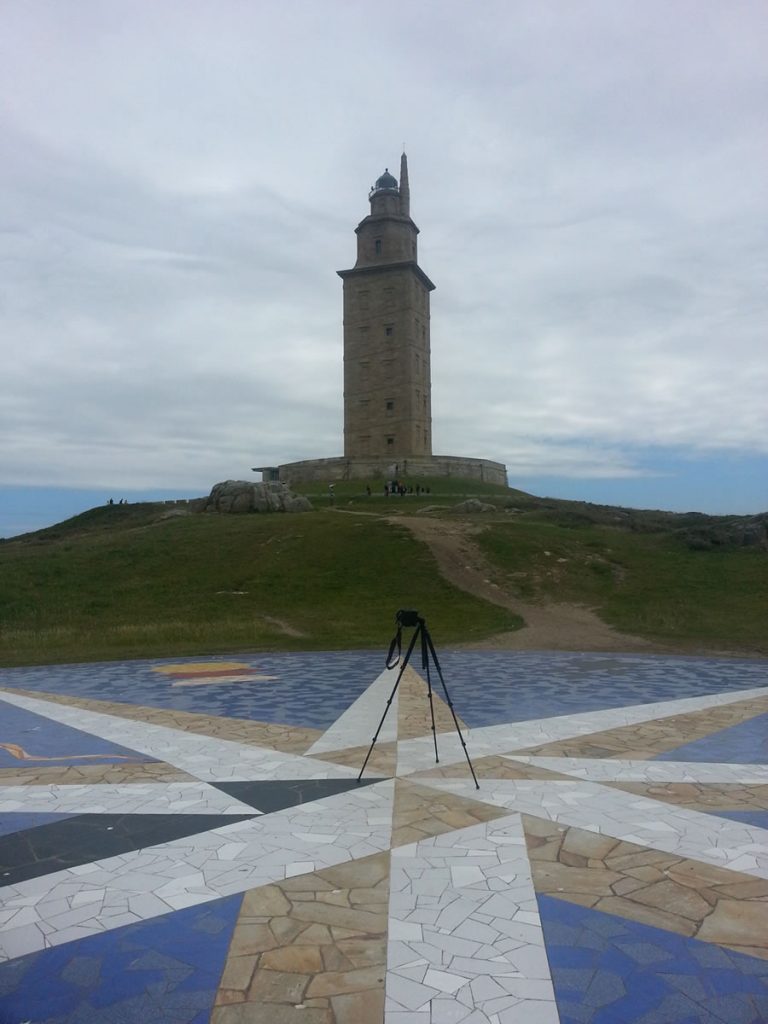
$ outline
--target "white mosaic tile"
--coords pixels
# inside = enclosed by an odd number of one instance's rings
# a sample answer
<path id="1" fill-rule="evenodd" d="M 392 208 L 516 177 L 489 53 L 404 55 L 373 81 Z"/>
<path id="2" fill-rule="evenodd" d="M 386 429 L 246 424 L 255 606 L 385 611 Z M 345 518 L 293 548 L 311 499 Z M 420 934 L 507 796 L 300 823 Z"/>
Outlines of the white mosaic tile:
<path id="1" fill-rule="evenodd" d="M 254 808 L 235 799 L 215 787 L 201 783 L 172 783 L 98 784 L 88 785 L 0 786 L 0 813 L 33 812 L 83 814 L 88 813 L 157 814 L 260 814 Z"/>
<path id="2" fill-rule="evenodd" d="M 470 757 L 474 760 L 490 755 L 509 754 L 517 750 L 554 741 L 569 739 L 613 728 L 664 718 L 768 695 L 768 687 L 624 707 L 489 726 L 463 731 Z M 434 766 L 435 758 L 432 737 L 428 736 L 398 742 L 398 774 L 422 771 Z M 456 732 L 450 731 L 440 735 L 440 765 L 446 766 L 466 759 Z"/>
<path id="3" fill-rule="evenodd" d="M 203 781 L 238 781 L 275 779 L 352 778 L 358 773 L 352 768 L 250 745 L 185 732 L 164 726 L 132 721 L 119 717 L 13 694 L 2 693 L 0 699 L 62 723 L 168 763 Z"/>
<path id="4" fill-rule="evenodd" d="M 388 961 L 385 1024 L 396 1022 L 398 1013 L 414 1013 L 423 1023 L 459 1021 L 499 1022 L 502 1014 L 515 1013 L 511 1019 L 555 1024 L 559 1021 L 520 818 L 515 814 L 500 820 L 484 823 L 394 849 L 391 858 Z"/>
<path id="5" fill-rule="evenodd" d="M 305 753 L 309 755 L 344 749 L 350 747 L 370 744 L 384 712 L 401 669 L 397 668 L 385 669 L 361 695 Z M 397 740 L 398 704 L 399 688 L 393 698 L 377 740 L 382 743 Z"/>
<path id="6" fill-rule="evenodd" d="M 684 782 L 708 784 L 730 783 L 735 784 L 768 784 L 768 765 L 634 760 L 577 758 L 569 757 L 546 757 L 508 754 L 503 756 L 510 760 L 596 782 L 642 781 L 647 782 Z"/>
<path id="7" fill-rule="evenodd" d="M 420 783 L 442 791 L 477 799 L 496 806 L 577 827 L 669 853 L 740 871 L 768 879 L 768 830 L 640 796 L 635 796 L 588 781 L 482 780 L 479 795 L 470 780 L 421 778 Z"/>
<path id="8" fill-rule="evenodd" d="M 369 786 L 190 836 L 2 888 L 3 908 L 7 914 L 26 907 L 24 922 L 15 927 L 11 917 L 0 934 L 0 959 L 7 959 L 72 939 L 96 933 L 273 882 L 289 876 L 319 869 L 389 850 L 394 782 L 387 780 Z"/>

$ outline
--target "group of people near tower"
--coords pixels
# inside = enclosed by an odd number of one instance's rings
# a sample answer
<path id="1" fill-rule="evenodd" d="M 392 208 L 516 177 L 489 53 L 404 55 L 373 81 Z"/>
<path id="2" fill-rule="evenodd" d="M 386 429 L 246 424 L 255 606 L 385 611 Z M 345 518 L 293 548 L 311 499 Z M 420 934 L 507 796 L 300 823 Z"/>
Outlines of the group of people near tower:
<path id="1" fill-rule="evenodd" d="M 411 485 L 407 485 L 396 479 L 384 483 L 384 496 L 395 495 L 403 496 L 415 493 L 418 497 L 422 494 L 430 494 L 430 488 L 417 484 L 415 488 Z"/>

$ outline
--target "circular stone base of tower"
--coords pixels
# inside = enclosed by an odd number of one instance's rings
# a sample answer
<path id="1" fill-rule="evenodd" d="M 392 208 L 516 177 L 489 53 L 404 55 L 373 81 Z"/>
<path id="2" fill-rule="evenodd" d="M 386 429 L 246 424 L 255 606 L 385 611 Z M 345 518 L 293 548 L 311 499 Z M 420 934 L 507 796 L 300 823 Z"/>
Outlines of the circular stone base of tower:
<path id="1" fill-rule="evenodd" d="M 278 479 L 288 484 L 315 482 L 329 482 L 349 480 L 440 477 L 473 480 L 500 486 L 508 486 L 506 468 L 504 464 L 482 459 L 448 456 L 424 456 L 394 460 L 385 458 L 351 459 L 342 457 L 301 461 L 278 466 Z"/>

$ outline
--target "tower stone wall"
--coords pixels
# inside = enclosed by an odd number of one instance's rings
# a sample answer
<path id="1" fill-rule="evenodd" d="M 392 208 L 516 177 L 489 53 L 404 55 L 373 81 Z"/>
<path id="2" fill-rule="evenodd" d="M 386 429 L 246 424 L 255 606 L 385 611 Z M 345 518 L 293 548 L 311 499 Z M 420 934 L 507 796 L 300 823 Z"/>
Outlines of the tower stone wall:
<path id="1" fill-rule="evenodd" d="M 429 294 L 435 287 L 417 263 L 417 227 L 410 217 L 410 193 L 405 153 L 401 161 L 401 187 L 386 170 L 369 194 L 370 213 L 357 227 L 357 259 L 353 269 L 338 271 L 344 282 L 344 457 L 353 459 L 384 458 L 394 461 L 432 455 L 431 408 L 430 328 Z"/>
<path id="2" fill-rule="evenodd" d="M 399 182 L 386 170 L 369 193 L 370 211 L 357 227 L 357 259 L 352 269 L 337 271 L 343 282 L 344 420 L 344 456 L 300 461 L 260 469 L 266 479 L 298 484 L 302 482 L 418 478 L 456 478 L 507 486 L 505 465 L 482 459 L 432 454 L 430 323 L 430 293 L 436 288 L 418 264 L 417 241 L 419 230 L 410 215 L 410 189 L 406 154 L 402 154 Z"/>

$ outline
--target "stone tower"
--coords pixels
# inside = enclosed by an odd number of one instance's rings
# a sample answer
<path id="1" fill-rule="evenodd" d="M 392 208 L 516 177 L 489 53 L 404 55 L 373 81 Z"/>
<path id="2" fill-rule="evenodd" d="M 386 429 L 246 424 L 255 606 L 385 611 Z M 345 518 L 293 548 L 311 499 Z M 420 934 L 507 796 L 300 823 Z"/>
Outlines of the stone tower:
<path id="1" fill-rule="evenodd" d="M 344 458 L 349 459 L 383 458 L 394 462 L 431 456 L 430 293 L 435 286 L 417 264 L 417 227 L 411 219 L 407 159 L 404 153 L 401 158 L 400 183 L 386 169 L 369 193 L 370 213 L 357 226 L 357 258 L 354 268 L 337 272 L 343 280 L 344 396 Z"/>
<path id="2" fill-rule="evenodd" d="M 401 479 L 454 478 L 483 481 L 506 487 L 506 469 L 504 464 L 465 456 L 432 455 L 430 336 L 430 293 L 435 286 L 417 264 L 417 227 L 411 219 L 407 157 L 402 154 L 399 183 L 386 169 L 369 193 L 370 212 L 357 227 L 357 259 L 353 269 L 337 271 L 343 280 L 344 396 L 344 456 L 296 461 L 259 469 L 266 479 L 290 483 L 390 479 L 393 474 Z"/>

